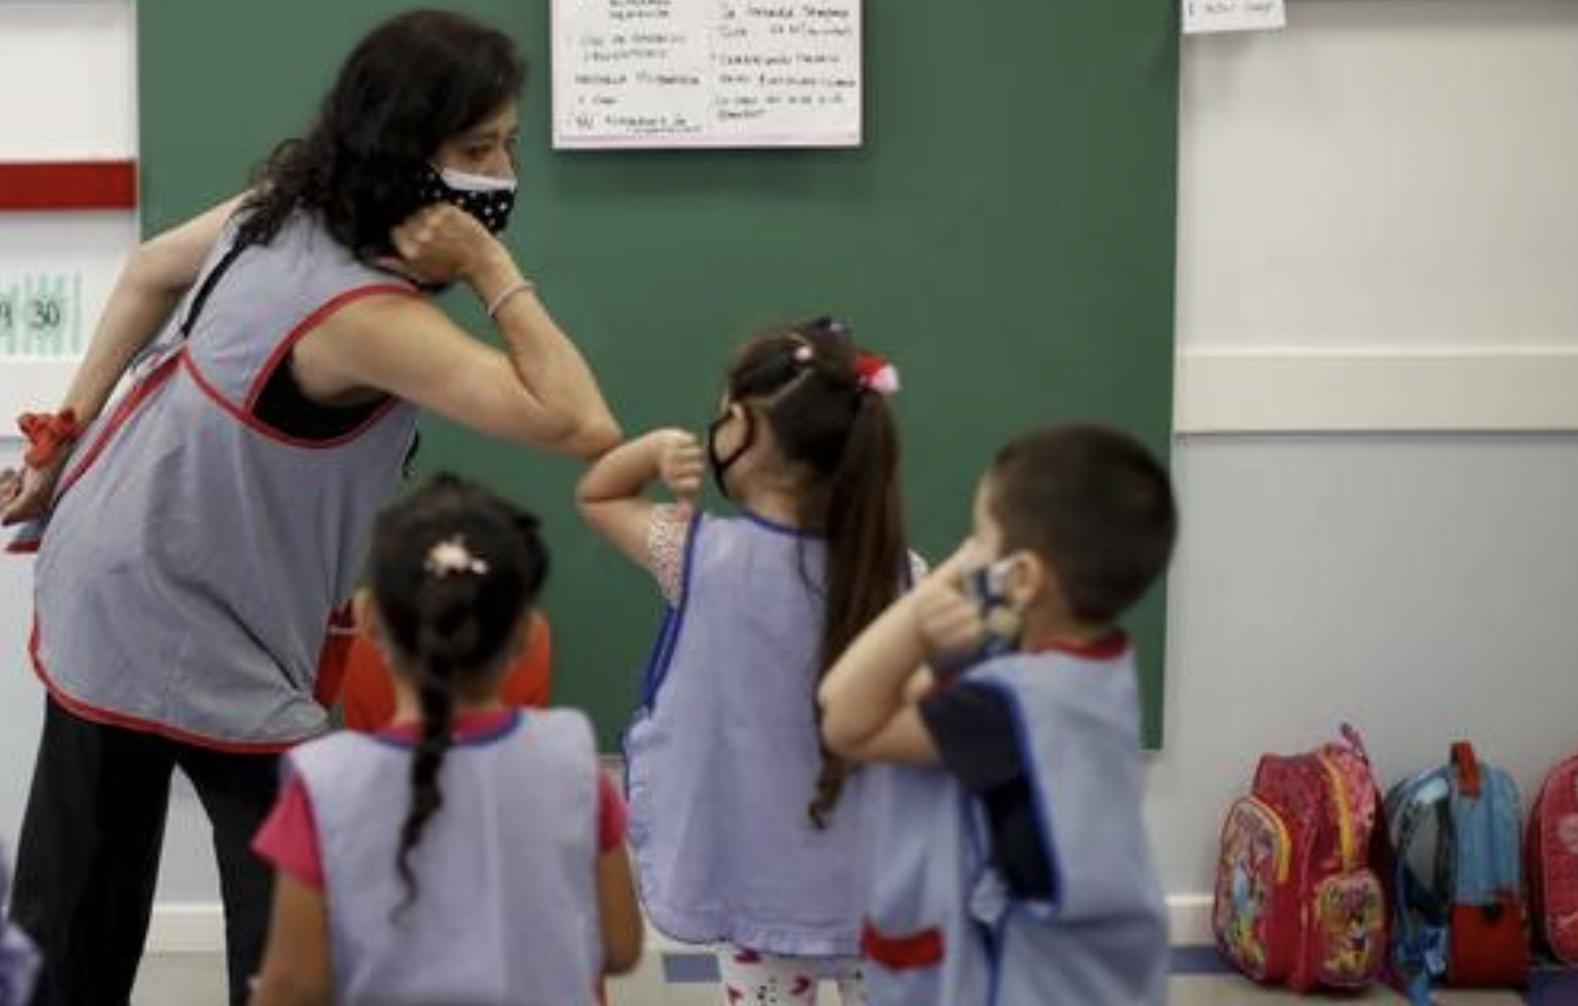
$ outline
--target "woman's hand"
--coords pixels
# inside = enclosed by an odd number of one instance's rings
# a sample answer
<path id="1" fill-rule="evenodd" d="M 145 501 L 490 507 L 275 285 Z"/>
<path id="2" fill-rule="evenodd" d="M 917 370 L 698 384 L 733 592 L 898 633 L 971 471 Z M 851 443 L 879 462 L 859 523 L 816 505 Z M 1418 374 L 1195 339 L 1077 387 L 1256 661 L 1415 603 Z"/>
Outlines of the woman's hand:
<path id="1" fill-rule="evenodd" d="M 424 207 L 395 228 L 390 235 L 399 257 L 382 263 L 426 285 L 462 281 L 474 284 L 483 272 L 509 257 L 507 251 L 483 225 L 468 213 L 447 202 Z"/>
<path id="2" fill-rule="evenodd" d="M 58 459 L 41 470 L 25 465 L 20 468 L 0 470 L 0 526 L 8 526 L 40 518 L 47 513 L 55 488 L 68 456 L 63 452 Z"/>

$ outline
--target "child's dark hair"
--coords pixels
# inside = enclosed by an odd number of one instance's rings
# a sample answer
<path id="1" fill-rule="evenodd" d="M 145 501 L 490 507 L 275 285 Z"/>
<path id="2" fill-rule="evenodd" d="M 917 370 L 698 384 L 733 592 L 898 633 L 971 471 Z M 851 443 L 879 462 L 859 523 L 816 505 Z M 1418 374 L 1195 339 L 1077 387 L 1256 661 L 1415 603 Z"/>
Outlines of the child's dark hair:
<path id="1" fill-rule="evenodd" d="M 825 618 L 819 650 L 819 679 L 862 630 L 898 597 L 908 565 L 899 481 L 899 449 L 896 422 L 884 396 L 861 381 L 854 338 L 845 323 L 826 318 L 765 332 L 743 346 L 728 371 L 727 395 L 766 421 L 783 456 L 807 469 L 815 481 L 803 498 L 802 526 L 822 531 L 826 541 Z M 848 767 L 823 748 L 821 773 L 808 812 L 815 827 L 824 828 L 848 775 Z"/>
<path id="2" fill-rule="evenodd" d="M 1097 625 L 1113 622 L 1142 596 L 1168 564 L 1177 533 L 1177 511 L 1168 473 L 1140 442 L 1119 430 L 1093 425 L 1063 425 L 1022 435 L 1000 451 L 988 475 L 988 506 L 1004 532 L 1003 552 L 1026 548 L 1040 555 L 1054 570 L 1074 616 Z"/>
<path id="3" fill-rule="evenodd" d="M 388 640 L 400 658 L 399 669 L 413 678 L 419 690 L 422 714 L 421 738 L 411 761 L 411 805 L 402 827 L 397 867 L 408 892 L 402 910 L 415 899 L 418 888 L 408 860 L 429 820 L 444 802 L 437 779 L 450 743 L 454 697 L 480 694 L 505 668 L 514 632 L 540 592 L 549 563 L 536 518 L 483 488 L 443 473 L 381 514 L 375 526 L 371 565 L 371 591 Z"/>

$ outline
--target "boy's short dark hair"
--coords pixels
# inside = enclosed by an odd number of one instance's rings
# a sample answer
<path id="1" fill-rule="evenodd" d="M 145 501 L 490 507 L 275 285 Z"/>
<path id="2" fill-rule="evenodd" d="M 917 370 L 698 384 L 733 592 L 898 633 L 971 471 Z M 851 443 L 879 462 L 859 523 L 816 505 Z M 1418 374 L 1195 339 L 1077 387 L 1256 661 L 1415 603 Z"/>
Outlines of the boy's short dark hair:
<path id="1" fill-rule="evenodd" d="M 1076 618 L 1095 623 L 1111 623 L 1139 599 L 1168 564 L 1177 532 L 1177 512 L 1170 480 L 1163 466 L 1141 443 L 1121 431 L 1097 425 L 1061 425 L 1034 431 L 1014 440 L 999 452 L 989 472 L 987 505 L 1003 531 L 1005 552 L 1023 548 L 1035 552 L 1052 566 Z"/>

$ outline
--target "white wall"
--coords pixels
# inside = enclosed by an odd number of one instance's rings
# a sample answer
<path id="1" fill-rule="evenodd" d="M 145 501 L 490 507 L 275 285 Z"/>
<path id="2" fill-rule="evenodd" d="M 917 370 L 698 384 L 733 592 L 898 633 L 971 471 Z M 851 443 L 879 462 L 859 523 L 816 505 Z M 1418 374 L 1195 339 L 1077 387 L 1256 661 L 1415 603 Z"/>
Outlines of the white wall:
<path id="1" fill-rule="evenodd" d="M 1209 892 L 1219 823 L 1227 801 L 1247 784 L 1258 751 L 1308 749 L 1346 717 L 1362 727 L 1386 780 L 1442 760 L 1449 740 L 1469 735 L 1530 790 L 1555 758 L 1578 749 L 1578 287 L 1578 5 L 1560 0 L 1297 0 L 1283 34 L 1185 39 L 1181 94 L 1178 436 L 1174 460 L 1185 524 L 1172 580 L 1165 751 L 1153 760 L 1149 813 L 1168 890 L 1179 896 Z"/>
<path id="2" fill-rule="evenodd" d="M 1346 717 L 1365 727 L 1380 767 L 1389 778 L 1442 757 L 1448 740 L 1467 733 L 1528 785 L 1578 739 L 1578 475 L 1578 372 L 1566 369 L 1578 341 L 1578 138 L 1570 103 L 1578 91 L 1578 3 L 1554 0 L 1296 0 L 1286 33 L 1184 41 L 1179 251 L 1179 429 L 1175 463 L 1186 526 L 1172 580 L 1166 750 L 1153 760 L 1149 813 L 1168 889 L 1188 904 L 1208 890 L 1219 817 L 1262 749 L 1304 749 Z M 40 695 L 21 658 L 28 581 L 25 562 L 0 562 L 0 710 L 0 840 L 14 840 L 36 739 Z M 203 820 L 184 786 L 177 794 L 160 888 L 161 907 L 216 898 Z M 72 5 L 87 41 L 71 67 L 97 65 L 103 30 L 131 33 L 121 2 Z M 78 241 L 83 261 L 113 259 L 126 246 L 112 233 Z M 130 62 L 119 79 L 63 93 L 109 95 L 125 116 Z M 0 41 L 25 6 L 0 1 Z M 0 257 L 19 246 L 0 218 Z M 1482 428 L 1567 432 L 1479 434 Z M 15 456 L 13 441 L 0 443 L 0 463 Z M 0 94 L 12 92 L 0 58 Z M 1460 433 L 1397 433 L 1419 427 Z"/>
<path id="3" fill-rule="evenodd" d="M 1527 794 L 1556 757 L 1578 749 L 1578 435 L 1540 437 L 1292 436 L 1185 438 L 1174 459 L 1186 527 L 1171 582 L 1166 747 L 1153 763 L 1148 813 L 1168 891 L 1183 894 L 1209 891 L 1219 822 L 1227 802 L 1246 788 L 1258 752 L 1304 750 L 1331 736 L 1344 718 L 1361 727 L 1385 782 L 1443 760 L 1449 740 L 1472 737 L 1485 757 L 1511 769 Z"/>
<path id="4" fill-rule="evenodd" d="M 1182 79 L 1178 429 L 1578 429 L 1578 297 L 1570 286 L 1578 254 L 1578 114 L 1578 4 L 1557 0 L 1295 0 L 1285 33 L 1186 38 Z"/>
<path id="5" fill-rule="evenodd" d="M 0 2 L 0 107 L 5 111 L 0 136 L 0 161 L 92 160 L 134 158 L 137 150 L 134 19 L 128 0 L 88 2 Z M 107 296 L 124 254 L 136 241 L 137 223 L 134 213 L 118 212 L 0 213 L 0 294 L 35 274 L 69 273 L 81 276 L 84 341 Z M 51 361 L 5 359 L 0 369 L 0 434 L 10 436 L 10 416 L 59 396 L 70 376 L 70 365 Z"/>

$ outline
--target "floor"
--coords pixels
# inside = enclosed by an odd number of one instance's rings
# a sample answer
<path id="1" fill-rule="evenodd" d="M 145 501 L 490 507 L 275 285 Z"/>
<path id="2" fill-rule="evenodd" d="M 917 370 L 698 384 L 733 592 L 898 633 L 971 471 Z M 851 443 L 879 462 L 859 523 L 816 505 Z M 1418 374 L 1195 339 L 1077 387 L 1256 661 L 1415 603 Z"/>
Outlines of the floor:
<path id="1" fill-rule="evenodd" d="M 693 953 L 667 953 L 650 951 L 639 970 L 610 984 L 610 1006 L 716 1006 L 720 1002 L 715 985 L 715 970 L 710 957 Z M 132 1006 L 221 1006 L 223 999 L 223 961 L 219 956 L 204 954 L 170 954 L 150 957 L 144 962 Z M 1174 957 L 1170 1001 L 1175 1006 L 1235 1006 L 1300 1001 L 1288 994 L 1259 988 L 1224 971 L 1210 948 L 1179 948 Z M 1443 992 L 1436 997 L 1437 1006 L 1578 1006 L 1578 972 L 1545 972 L 1540 972 L 1528 992 Z M 1336 1001 L 1347 1003 L 1401 1003 L 1402 997 L 1382 988 L 1361 997 L 1346 996 Z M 820 1000 L 825 1004 L 838 1003 L 830 986 Z"/>

